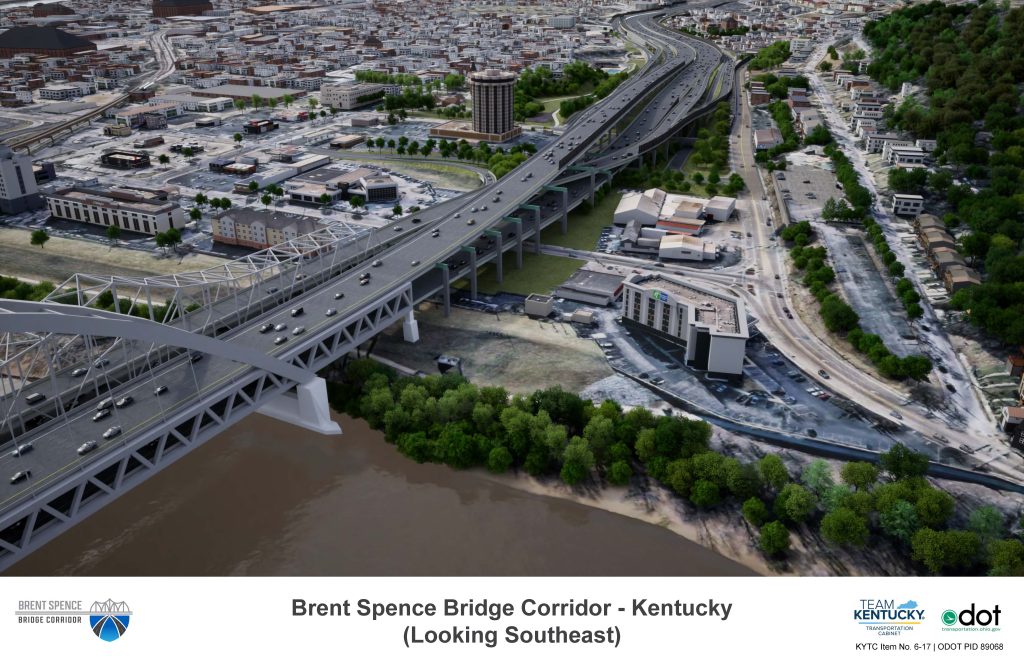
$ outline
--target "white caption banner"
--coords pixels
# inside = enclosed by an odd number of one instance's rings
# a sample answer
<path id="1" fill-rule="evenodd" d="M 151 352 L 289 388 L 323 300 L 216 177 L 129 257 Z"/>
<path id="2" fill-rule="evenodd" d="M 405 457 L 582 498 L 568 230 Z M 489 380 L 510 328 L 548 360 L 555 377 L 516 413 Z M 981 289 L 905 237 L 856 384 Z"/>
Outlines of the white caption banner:
<path id="1" fill-rule="evenodd" d="M 641 655 L 700 656 L 726 661 L 970 660 L 975 661 L 1024 660 L 1024 579 L 984 578 L 577 578 L 0 578 L 0 636 L 5 660 L 71 661 L 287 661 L 291 660 L 470 661 L 621 661 Z"/>

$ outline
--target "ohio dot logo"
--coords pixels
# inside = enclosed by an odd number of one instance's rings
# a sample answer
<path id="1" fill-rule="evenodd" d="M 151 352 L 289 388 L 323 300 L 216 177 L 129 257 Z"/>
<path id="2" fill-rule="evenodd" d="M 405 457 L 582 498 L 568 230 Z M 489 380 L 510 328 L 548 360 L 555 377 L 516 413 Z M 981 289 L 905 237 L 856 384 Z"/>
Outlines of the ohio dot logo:
<path id="1" fill-rule="evenodd" d="M 958 617 L 956 612 L 952 610 L 947 610 L 943 612 L 941 617 L 944 624 L 948 626 L 951 626 L 957 623 Z"/>
<path id="2" fill-rule="evenodd" d="M 131 612 L 126 602 L 117 602 L 109 599 L 104 602 L 94 602 L 89 614 L 90 626 L 94 634 L 102 640 L 112 642 L 120 638 L 128 628 Z"/>

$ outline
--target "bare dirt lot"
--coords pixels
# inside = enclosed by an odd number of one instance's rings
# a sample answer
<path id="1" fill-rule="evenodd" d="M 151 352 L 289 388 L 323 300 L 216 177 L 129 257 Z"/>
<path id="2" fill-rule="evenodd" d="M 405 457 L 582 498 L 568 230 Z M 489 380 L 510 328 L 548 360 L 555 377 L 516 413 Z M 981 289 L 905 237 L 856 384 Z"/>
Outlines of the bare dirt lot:
<path id="1" fill-rule="evenodd" d="M 0 274 L 38 281 L 45 280 L 59 283 L 76 273 L 84 273 L 101 275 L 142 276 L 172 273 L 202 269 L 220 264 L 223 260 L 204 255 L 174 256 L 162 257 L 153 253 L 114 247 L 98 243 L 53 237 L 41 249 L 29 243 L 30 231 L 17 228 L 0 228 Z"/>
<path id="2" fill-rule="evenodd" d="M 439 309 L 430 306 L 417 314 L 421 339 L 417 344 L 405 343 L 400 324 L 380 336 L 373 353 L 377 355 L 432 375 L 438 373 L 435 359 L 440 353 L 463 359 L 463 373 L 477 384 L 503 386 L 513 392 L 524 392 L 559 385 L 570 391 L 582 391 L 587 385 L 613 374 L 594 340 L 579 338 L 568 324 L 534 320 L 525 316 L 506 313 L 494 315 L 454 308 L 446 320 Z"/>

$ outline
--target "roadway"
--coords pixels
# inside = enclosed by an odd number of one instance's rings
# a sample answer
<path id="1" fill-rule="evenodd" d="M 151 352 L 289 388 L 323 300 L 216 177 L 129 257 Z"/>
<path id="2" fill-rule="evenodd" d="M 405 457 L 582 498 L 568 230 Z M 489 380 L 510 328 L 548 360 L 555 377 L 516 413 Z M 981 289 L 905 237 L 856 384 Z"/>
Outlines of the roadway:
<path id="1" fill-rule="evenodd" d="M 249 318 L 220 336 L 233 344 L 291 360 L 308 339 L 413 282 L 415 299 L 422 300 L 442 286 L 442 273 L 448 272 L 451 282 L 468 274 L 476 262 L 495 257 L 495 237 L 500 232 L 503 242 L 523 240 L 518 234 L 539 233 L 538 223 L 522 207 L 534 201 L 546 214 L 547 223 L 561 216 L 560 194 L 536 194 L 555 181 L 566 168 L 586 161 L 589 151 L 610 128 L 617 125 L 649 92 L 653 84 L 670 83 L 660 94 L 684 95 L 695 89 L 706 89 L 712 69 L 704 66 L 692 67 L 694 52 L 680 47 L 672 54 L 664 47 L 660 58 L 652 58 L 642 75 L 631 77 L 605 99 L 574 115 L 555 145 L 539 153 L 499 181 L 457 199 L 417 213 L 418 224 L 409 217 L 375 233 L 377 241 L 388 232 L 409 237 L 378 253 L 372 264 L 350 270 L 322 285 L 290 292 L 257 292 L 254 299 L 261 302 L 269 298 L 281 302 L 274 310 Z M 122 342 L 106 354 L 112 364 L 77 379 L 62 371 L 60 380 L 91 381 L 97 395 L 73 406 L 69 412 L 17 439 L 18 444 L 33 443 L 33 450 L 24 456 L 12 457 L 9 444 L 0 461 L 0 476 L 11 477 L 16 471 L 31 470 L 31 479 L 15 485 L 0 483 L 0 511 L 5 511 L 62 477 L 95 463 L 113 448 L 126 445 L 144 431 L 158 427 L 168 416 L 244 375 L 250 367 L 210 355 L 193 364 L 184 353 L 162 363 L 149 362 L 142 372 L 122 385 L 111 384 L 107 375 L 151 349 L 138 343 Z M 126 408 L 116 408 L 105 421 L 92 422 L 96 401 L 105 396 L 119 397 L 130 393 L 136 401 Z M 657 12 L 625 18 L 626 31 L 642 31 L 651 39 L 668 40 L 663 30 L 652 29 Z M 574 204 L 587 197 L 585 185 L 570 185 L 567 192 Z M 285 332 L 261 333 L 258 328 L 265 322 L 288 325 Z M 75 450 L 88 440 L 95 440 L 100 448 L 82 457 Z M 316 275 L 316 261 L 288 275 L 293 285 L 304 271 Z M 121 434 L 105 442 L 100 434 L 110 426 L 121 426 Z M 287 311 L 300 306 L 305 313 L 293 318 Z M 691 40 L 672 33 L 679 46 Z M 223 303 L 225 315 L 231 315 L 231 301 Z M 302 325 L 306 332 L 294 335 L 290 329 Z M 506 219 L 515 216 L 523 217 L 521 226 Z M 157 385 L 168 388 L 161 395 L 153 393 Z M 335 316 L 325 315 L 330 307 L 338 310 Z M 684 67 L 689 76 L 675 76 Z M 278 335 L 285 339 L 279 345 L 273 342 Z M 36 385 L 23 389 L 22 398 Z"/>

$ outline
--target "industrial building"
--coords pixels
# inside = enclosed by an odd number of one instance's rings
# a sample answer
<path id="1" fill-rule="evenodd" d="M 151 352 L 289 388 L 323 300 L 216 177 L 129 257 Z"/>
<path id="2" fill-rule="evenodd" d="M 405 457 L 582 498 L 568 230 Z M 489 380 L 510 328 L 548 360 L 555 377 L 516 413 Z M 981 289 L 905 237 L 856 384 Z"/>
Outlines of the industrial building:
<path id="1" fill-rule="evenodd" d="M 46 197 L 47 206 L 52 216 L 59 219 L 84 222 L 104 226 L 115 226 L 125 230 L 153 235 L 171 228 L 182 228 L 186 223 L 184 211 L 179 205 L 168 201 L 168 194 L 163 191 L 137 188 L 130 188 L 103 190 L 85 187 L 68 187 Z"/>
<path id="2" fill-rule="evenodd" d="M 102 153 L 100 161 L 102 165 L 115 168 L 128 170 L 149 167 L 151 163 L 149 154 L 142 152 L 115 149 Z"/>
<path id="3" fill-rule="evenodd" d="M 598 271 L 584 268 L 578 270 L 557 288 L 553 294 L 557 297 L 599 306 L 607 306 L 613 303 L 621 294 L 625 277 L 614 271 Z"/>
<path id="4" fill-rule="evenodd" d="M 653 227 L 666 232 L 697 236 L 701 234 L 706 223 L 727 220 L 735 211 L 735 199 L 723 196 L 716 196 L 708 200 L 700 198 L 675 194 L 668 194 L 660 189 L 650 189 L 642 193 L 636 192 L 627 194 L 622 197 L 613 215 L 613 223 L 618 226 L 628 226 L 634 221 L 640 228 Z"/>
<path id="5" fill-rule="evenodd" d="M 628 325 L 686 347 L 686 364 L 716 376 L 733 377 L 742 375 L 745 356 L 745 345 L 749 336 L 745 307 L 741 299 L 663 275 L 656 275 L 625 283 L 623 293 L 623 321 Z"/>

